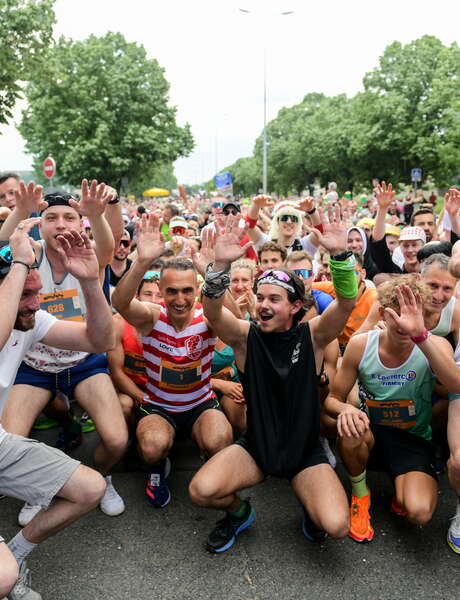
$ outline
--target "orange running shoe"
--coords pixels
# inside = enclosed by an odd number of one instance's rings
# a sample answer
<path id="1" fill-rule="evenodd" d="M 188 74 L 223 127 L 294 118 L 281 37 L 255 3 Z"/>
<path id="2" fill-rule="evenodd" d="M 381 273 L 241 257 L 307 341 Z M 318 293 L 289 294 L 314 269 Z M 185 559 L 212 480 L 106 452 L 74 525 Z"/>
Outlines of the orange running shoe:
<path id="1" fill-rule="evenodd" d="M 358 542 L 370 542 L 374 536 L 374 531 L 371 525 L 369 509 L 370 505 L 370 492 L 361 498 L 352 495 L 350 513 L 350 525 L 349 536 L 354 540 Z"/>
<path id="2" fill-rule="evenodd" d="M 403 517 L 407 516 L 407 512 L 398 502 L 396 496 L 394 496 L 392 500 L 391 506 L 390 508 L 391 512 L 392 512 L 399 516 L 403 516 Z"/>

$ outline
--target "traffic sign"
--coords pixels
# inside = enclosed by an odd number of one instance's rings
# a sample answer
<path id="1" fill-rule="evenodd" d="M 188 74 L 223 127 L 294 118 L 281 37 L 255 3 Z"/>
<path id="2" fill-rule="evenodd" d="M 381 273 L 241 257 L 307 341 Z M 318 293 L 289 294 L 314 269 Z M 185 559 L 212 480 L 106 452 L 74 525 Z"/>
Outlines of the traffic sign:
<path id="1" fill-rule="evenodd" d="M 422 169 L 418 168 L 413 168 L 411 171 L 411 181 L 414 182 L 421 182 L 422 180 Z"/>
<path id="2" fill-rule="evenodd" d="M 48 157 L 44 160 L 43 165 L 43 172 L 46 178 L 51 179 L 56 175 L 56 164 L 54 160 L 50 155 L 49 157 Z"/>

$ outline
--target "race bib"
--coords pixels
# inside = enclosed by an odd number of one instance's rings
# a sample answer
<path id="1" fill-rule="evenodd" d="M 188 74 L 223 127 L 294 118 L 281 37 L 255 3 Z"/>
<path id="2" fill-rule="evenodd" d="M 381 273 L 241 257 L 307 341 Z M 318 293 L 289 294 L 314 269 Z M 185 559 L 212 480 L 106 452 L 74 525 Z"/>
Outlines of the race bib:
<path id="1" fill-rule="evenodd" d="M 39 294 L 39 300 L 41 309 L 45 310 L 57 318 L 72 321 L 84 321 L 77 289 L 59 291 L 43 294 Z"/>
<path id="2" fill-rule="evenodd" d="M 379 401 L 367 398 L 366 403 L 367 409 L 371 423 L 381 425 L 394 427 L 402 429 L 409 429 L 416 426 L 416 412 L 414 400 L 393 400 Z"/>
<path id="3" fill-rule="evenodd" d="M 196 386 L 201 380 L 201 365 L 200 360 L 186 365 L 179 365 L 169 362 L 166 360 L 162 360 L 160 366 L 160 378 L 159 387 L 164 389 L 186 391 Z"/>

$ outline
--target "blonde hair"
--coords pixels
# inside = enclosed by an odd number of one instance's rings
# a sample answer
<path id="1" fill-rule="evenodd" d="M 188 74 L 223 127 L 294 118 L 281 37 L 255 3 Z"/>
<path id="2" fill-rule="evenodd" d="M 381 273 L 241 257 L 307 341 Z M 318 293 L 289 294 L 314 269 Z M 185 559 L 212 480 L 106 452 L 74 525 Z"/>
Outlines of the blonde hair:
<path id="1" fill-rule="evenodd" d="M 231 273 L 238 269 L 245 269 L 249 271 L 251 276 L 251 279 L 255 279 L 256 269 L 256 264 L 252 259 L 242 258 L 235 261 L 231 264 Z"/>
<path id="2" fill-rule="evenodd" d="M 411 289 L 414 294 L 419 293 L 422 304 L 428 303 L 431 299 L 431 295 L 428 287 L 418 274 L 404 274 L 390 279 L 377 287 L 378 301 L 383 308 L 391 308 L 399 312 L 400 308 L 396 293 L 396 289 L 402 285 L 406 285 Z"/>

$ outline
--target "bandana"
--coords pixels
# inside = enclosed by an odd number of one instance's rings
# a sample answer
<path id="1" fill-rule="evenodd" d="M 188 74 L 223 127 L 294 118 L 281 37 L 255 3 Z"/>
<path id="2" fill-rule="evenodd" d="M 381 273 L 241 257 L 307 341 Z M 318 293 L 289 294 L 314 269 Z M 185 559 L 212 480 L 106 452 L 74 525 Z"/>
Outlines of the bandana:
<path id="1" fill-rule="evenodd" d="M 268 276 L 261 278 L 257 281 L 257 288 L 262 284 L 267 284 L 276 285 L 283 288 L 297 296 L 296 291 L 294 287 L 288 283 L 280 280 L 269 274 Z"/>

